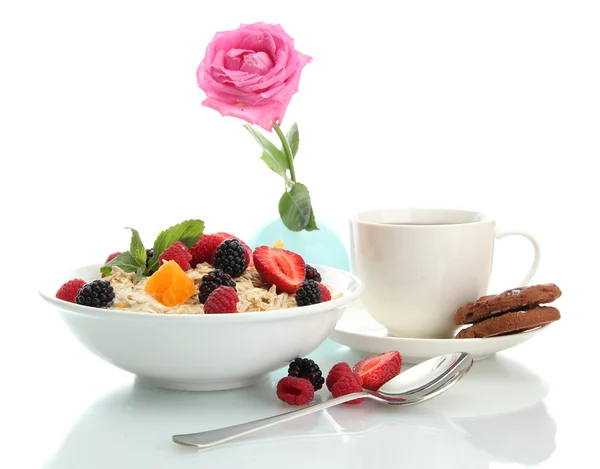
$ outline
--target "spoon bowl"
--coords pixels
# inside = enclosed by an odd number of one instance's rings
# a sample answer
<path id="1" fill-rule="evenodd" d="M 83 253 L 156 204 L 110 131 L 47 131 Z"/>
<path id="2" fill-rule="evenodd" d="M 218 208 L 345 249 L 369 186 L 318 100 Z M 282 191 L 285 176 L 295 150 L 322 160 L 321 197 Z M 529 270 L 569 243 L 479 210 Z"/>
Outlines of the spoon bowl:
<path id="1" fill-rule="evenodd" d="M 386 404 L 401 406 L 416 404 L 432 398 L 443 392 L 459 380 L 470 370 L 473 363 L 473 359 L 470 354 L 462 352 L 447 354 L 432 358 L 413 367 L 401 373 L 385 384 L 377 391 L 363 391 L 346 395 L 317 404 L 308 405 L 286 413 L 224 428 L 195 433 L 174 435 L 172 440 L 178 444 L 203 448 L 213 446 L 271 426 L 316 412 L 357 398 L 366 397 Z"/>

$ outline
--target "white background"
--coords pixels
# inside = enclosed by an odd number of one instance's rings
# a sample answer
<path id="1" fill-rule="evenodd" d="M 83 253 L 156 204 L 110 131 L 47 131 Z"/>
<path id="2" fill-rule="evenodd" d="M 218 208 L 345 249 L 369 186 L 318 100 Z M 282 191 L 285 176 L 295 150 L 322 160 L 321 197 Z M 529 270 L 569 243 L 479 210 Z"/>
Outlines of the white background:
<path id="1" fill-rule="evenodd" d="M 311 57 L 283 122 L 284 129 L 297 120 L 301 136 L 296 175 L 310 188 L 318 221 L 326 222 L 347 240 L 347 217 L 357 209 L 380 206 L 420 206 L 477 209 L 494 215 L 502 228 L 522 228 L 535 233 L 543 245 L 543 258 L 536 281 L 559 283 L 566 297 L 591 299 L 576 310 L 563 311 L 563 323 L 584 324 L 598 315 L 595 297 L 599 256 L 597 223 L 599 198 L 597 160 L 600 155 L 600 4 L 596 1 L 422 1 L 418 2 L 230 1 L 122 1 L 82 2 L 60 1 L 2 1 L 0 8 L 0 189 L 2 213 L 0 290 L 3 294 L 1 356 L 5 386 L 2 391 L 4 430 L 11 434 L 38 426 L 35 414 L 23 419 L 23 407 L 45 395 L 52 403 L 54 420 L 35 454 L 50 454 L 71 420 L 86 407 L 85 370 L 94 363 L 97 373 L 118 373 L 80 348 L 36 294 L 41 277 L 57 268 L 102 261 L 111 252 L 124 249 L 129 241 L 125 226 L 137 227 L 149 242 L 159 230 L 188 218 L 203 218 L 209 231 L 228 231 L 245 238 L 274 217 L 283 184 L 259 159 L 260 149 L 239 121 L 200 106 L 204 95 L 196 86 L 195 71 L 214 32 L 257 21 L 280 23 L 295 40 L 297 49 Z M 494 284 L 504 287 L 521 275 L 530 259 L 527 249 L 517 239 L 498 246 Z M 578 345 L 577 336 L 560 335 L 560 349 Z M 72 404 L 67 412 L 60 409 L 66 400 Z"/>

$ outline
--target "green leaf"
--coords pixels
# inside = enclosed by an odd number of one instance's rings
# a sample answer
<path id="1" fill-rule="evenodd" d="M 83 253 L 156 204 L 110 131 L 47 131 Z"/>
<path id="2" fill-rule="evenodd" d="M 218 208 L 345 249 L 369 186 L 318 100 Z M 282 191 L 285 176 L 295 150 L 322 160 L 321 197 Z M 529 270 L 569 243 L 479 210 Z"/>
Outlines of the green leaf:
<path id="1" fill-rule="evenodd" d="M 307 231 L 312 231 L 319 230 L 318 226 L 317 226 L 315 217 L 314 212 L 314 211 L 311 206 L 311 209 L 310 216 L 308 224 L 305 229 Z"/>
<path id="2" fill-rule="evenodd" d="M 295 157 L 298 150 L 299 144 L 299 133 L 297 123 L 294 122 L 291 127 L 286 134 L 286 138 L 289 144 L 292 151 L 292 155 Z"/>
<path id="3" fill-rule="evenodd" d="M 188 247 L 192 247 L 202 235 L 205 223 L 201 220 L 193 219 L 184 221 L 165 230 L 159 234 L 155 241 L 153 246 L 154 254 L 150 261 L 146 271 L 149 272 L 155 270 L 158 266 L 159 256 L 176 241 L 180 241 Z"/>
<path id="4" fill-rule="evenodd" d="M 300 231 L 306 228 L 310 222 L 312 207 L 309 193 L 307 187 L 300 183 L 294 183 L 290 190 L 284 193 L 279 202 L 279 212 L 282 220 L 285 226 L 292 231 Z"/>
<path id="5" fill-rule="evenodd" d="M 145 266 L 147 255 L 146 250 L 141 240 L 141 238 L 137 230 L 127 227 L 127 229 L 130 229 L 132 233 L 129 252 L 139 264 Z"/>
<path id="6" fill-rule="evenodd" d="M 139 266 L 138 270 L 136 271 L 136 275 L 134 281 L 134 283 L 138 283 L 141 279 L 145 273 L 146 267 L 145 262 L 144 265 Z"/>
<path id="7" fill-rule="evenodd" d="M 264 136 L 250 125 L 246 123 L 244 126 L 252 135 L 264 150 L 261 159 L 274 171 L 284 177 L 286 177 L 286 172 L 288 169 L 287 160 L 284 153 L 280 150 Z"/>
<path id="8" fill-rule="evenodd" d="M 100 268 L 101 272 L 105 275 L 110 275 L 112 270 L 112 266 L 116 266 L 120 268 L 126 272 L 137 272 L 137 270 L 143 266 L 145 269 L 145 264 L 140 264 L 132 255 L 129 251 L 125 251 L 117 256 L 105 265 Z"/>
<path id="9" fill-rule="evenodd" d="M 271 169 L 276 173 L 285 178 L 287 178 L 287 165 L 282 166 L 282 162 L 274 158 L 268 153 L 265 151 L 263 151 L 261 158 L 267 165 Z"/>

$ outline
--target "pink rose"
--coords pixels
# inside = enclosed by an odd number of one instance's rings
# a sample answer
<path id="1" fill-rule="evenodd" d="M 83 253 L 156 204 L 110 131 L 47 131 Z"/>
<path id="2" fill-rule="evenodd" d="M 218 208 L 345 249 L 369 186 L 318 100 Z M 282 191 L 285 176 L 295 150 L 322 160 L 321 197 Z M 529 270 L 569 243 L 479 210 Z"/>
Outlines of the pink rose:
<path id="1" fill-rule="evenodd" d="M 218 111 L 224 116 L 232 116 L 260 126 L 270 132 L 275 122 L 281 123 L 292 96 L 297 92 L 302 68 L 313 59 L 299 52 L 294 49 L 294 40 L 280 26 L 260 22 L 248 25 L 242 24 L 237 30 L 218 32 L 207 47 L 206 54 L 197 70 L 197 85 L 205 92 L 207 97 L 202 104 Z"/>

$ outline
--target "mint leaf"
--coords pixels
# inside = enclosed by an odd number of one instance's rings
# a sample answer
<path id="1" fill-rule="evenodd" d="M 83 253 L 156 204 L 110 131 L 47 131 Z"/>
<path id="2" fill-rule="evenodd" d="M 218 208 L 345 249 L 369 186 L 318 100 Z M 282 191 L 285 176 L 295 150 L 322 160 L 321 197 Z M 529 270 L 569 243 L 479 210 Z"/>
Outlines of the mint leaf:
<path id="1" fill-rule="evenodd" d="M 176 241 L 180 241 L 188 247 L 192 247 L 202 235 L 204 227 L 204 221 L 197 219 L 191 219 L 173 226 L 161 232 L 155 241 L 153 246 L 154 254 L 150 261 L 146 272 L 154 271 L 158 267 L 159 257 L 162 253 Z"/>
<path id="2" fill-rule="evenodd" d="M 125 251 L 117 256 L 109 262 L 100 268 L 101 272 L 105 275 L 110 275 L 112 270 L 112 266 L 116 266 L 120 268 L 126 272 L 136 272 L 142 266 L 132 255 L 129 251 Z M 143 265 L 145 268 L 145 260 Z"/>
<path id="3" fill-rule="evenodd" d="M 318 226 L 317 226 L 313 209 L 311 208 L 310 216 L 308 224 L 305 229 L 307 231 L 312 231 L 319 230 Z"/>
<path id="4" fill-rule="evenodd" d="M 145 262 L 143 265 L 139 266 L 136 272 L 136 277 L 135 275 L 134 283 L 138 283 L 141 279 L 145 273 L 146 267 Z"/>
<path id="5" fill-rule="evenodd" d="M 279 202 L 279 212 L 282 220 L 285 226 L 292 231 L 300 231 L 306 228 L 310 221 L 312 208 L 308 189 L 302 183 L 294 183 L 289 191 L 284 193 Z"/>
<path id="6" fill-rule="evenodd" d="M 145 248 L 141 240 L 141 238 L 137 230 L 129 227 L 125 229 L 130 229 L 132 233 L 129 252 L 136 261 L 141 265 L 145 265 L 147 256 Z"/>
<path id="7" fill-rule="evenodd" d="M 252 135 L 264 150 L 261 159 L 275 172 L 285 178 L 288 169 L 287 160 L 284 153 L 259 132 L 254 129 L 251 125 L 245 124 L 244 126 Z"/>
<path id="8" fill-rule="evenodd" d="M 286 134 L 286 138 L 290 146 L 293 156 L 295 157 L 299 147 L 299 133 L 297 123 L 294 122 L 291 127 Z"/>

